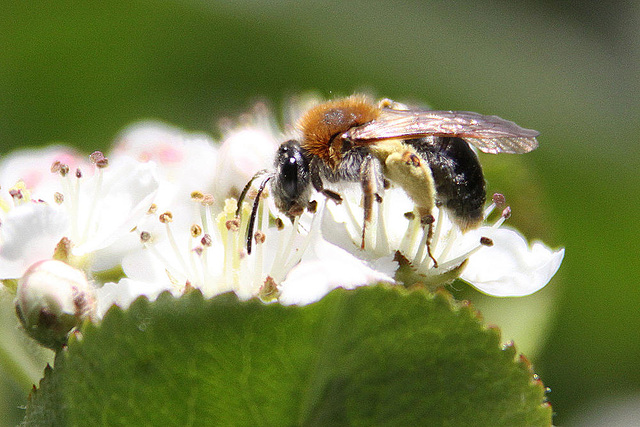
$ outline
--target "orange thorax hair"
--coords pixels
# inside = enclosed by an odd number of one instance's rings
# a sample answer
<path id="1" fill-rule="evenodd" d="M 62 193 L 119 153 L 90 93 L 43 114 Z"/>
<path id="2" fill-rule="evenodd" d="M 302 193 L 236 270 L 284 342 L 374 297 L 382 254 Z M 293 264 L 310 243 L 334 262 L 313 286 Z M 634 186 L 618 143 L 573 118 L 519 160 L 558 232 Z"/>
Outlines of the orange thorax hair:
<path id="1" fill-rule="evenodd" d="M 379 108 L 364 96 L 354 95 L 347 98 L 327 102 L 319 105 L 307 111 L 298 124 L 303 134 L 302 147 L 313 156 L 317 156 L 333 169 L 339 164 L 345 151 L 351 147 L 343 147 L 344 140 L 339 136 L 353 127 L 363 125 L 377 118 L 380 112 Z"/>

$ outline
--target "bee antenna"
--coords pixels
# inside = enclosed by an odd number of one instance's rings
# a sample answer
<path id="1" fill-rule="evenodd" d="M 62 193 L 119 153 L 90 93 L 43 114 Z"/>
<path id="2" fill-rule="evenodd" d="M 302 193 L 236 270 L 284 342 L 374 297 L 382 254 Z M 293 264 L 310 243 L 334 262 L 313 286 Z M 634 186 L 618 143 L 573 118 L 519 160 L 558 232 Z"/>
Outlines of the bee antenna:
<path id="1" fill-rule="evenodd" d="M 247 253 L 251 255 L 253 234 L 254 226 L 257 218 L 257 212 L 261 196 L 268 182 L 274 175 L 270 175 L 265 178 L 261 183 L 258 190 L 257 195 L 254 201 L 249 222 L 248 226 L 247 235 Z M 255 175 L 252 180 L 256 178 Z"/>
<path id="2" fill-rule="evenodd" d="M 240 217 L 240 213 L 242 208 L 242 204 L 246 196 L 254 181 L 268 172 L 265 168 L 255 173 L 254 175 L 247 183 L 244 187 L 238 199 L 236 212 L 235 215 L 238 219 Z"/>

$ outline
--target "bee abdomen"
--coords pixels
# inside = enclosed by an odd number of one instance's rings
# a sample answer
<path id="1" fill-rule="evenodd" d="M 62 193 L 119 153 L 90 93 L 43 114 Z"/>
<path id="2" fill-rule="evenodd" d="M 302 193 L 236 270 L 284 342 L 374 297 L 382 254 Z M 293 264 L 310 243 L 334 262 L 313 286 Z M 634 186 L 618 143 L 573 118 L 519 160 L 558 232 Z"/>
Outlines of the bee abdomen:
<path id="1" fill-rule="evenodd" d="M 404 141 L 413 147 L 428 163 L 432 172 L 436 193 L 436 199 L 447 211 L 453 220 L 463 231 L 478 227 L 483 219 L 483 213 L 486 196 L 485 182 L 480 163 L 475 153 L 467 142 L 460 138 L 454 137 L 429 137 Z"/>

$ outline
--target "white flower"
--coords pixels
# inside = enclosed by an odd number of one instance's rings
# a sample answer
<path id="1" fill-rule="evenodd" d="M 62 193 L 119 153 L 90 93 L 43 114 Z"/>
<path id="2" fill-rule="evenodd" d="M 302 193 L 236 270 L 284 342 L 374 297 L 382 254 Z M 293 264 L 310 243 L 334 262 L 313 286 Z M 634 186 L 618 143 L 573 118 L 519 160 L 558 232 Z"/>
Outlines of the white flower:
<path id="1" fill-rule="evenodd" d="M 285 305 L 304 305 L 318 301 L 331 291 L 337 288 L 352 289 L 361 286 L 384 282 L 389 284 L 394 282 L 392 276 L 374 269 L 345 250 L 322 239 L 317 238 L 305 254 L 301 263 L 291 270 L 279 288 L 280 292 L 279 302 Z"/>
<path id="2" fill-rule="evenodd" d="M 228 126 L 222 147 L 218 149 L 211 139 L 201 134 L 189 134 L 156 122 L 139 123 L 124 132 L 115 146 L 112 168 L 98 168 L 91 178 L 58 162 L 55 168 L 61 179 L 51 197 L 51 185 L 37 185 L 42 202 L 16 200 L 15 194 L 29 196 L 25 184 L 9 195 L 8 208 L 0 234 L 0 272 L 7 278 L 19 277 L 30 265 L 68 246 L 71 262 L 88 272 L 121 265 L 126 276 L 117 283 L 108 283 L 98 290 L 98 311 L 101 316 L 113 303 L 125 308 L 140 294 L 154 300 L 163 290 L 178 295 L 196 288 L 208 297 L 233 290 L 242 300 L 255 297 L 284 304 L 307 304 L 318 300 L 337 287 L 351 288 L 381 282 L 420 282 L 433 287 L 461 278 L 481 291 L 496 296 L 525 296 L 543 287 L 557 271 L 565 250 L 551 251 L 539 242 L 530 248 L 525 239 L 513 230 L 500 227 L 509 214 L 508 208 L 496 223 L 463 233 L 449 219 L 445 211 L 434 207 L 431 235 L 402 189 L 387 189 L 364 233 L 360 185 L 347 183 L 336 189 L 346 201 L 338 206 L 315 193 L 318 213 L 306 212 L 291 224 L 275 207 L 266 184 L 262 200 L 256 204 L 245 203 L 239 211 L 230 195 L 236 196 L 258 170 L 272 171 L 274 154 L 283 138 L 262 104 L 238 126 Z M 495 207 L 495 202 L 485 212 L 485 221 Z M 256 190 L 252 188 L 247 199 L 255 198 Z M 95 164 L 104 160 L 99 154 Z M 250 245 L 245 235 L 251 234 Z"/>
<path id="3" fill-rule="evenodd" d="M 210 137 L 202 133 L 186 133 L 179 129 L 160 122 L 149 121 L 138 123 L 126 128 L 116 140 L 112 152 L 112 156 L 115 160 L 121 156 L 132 157 L 142 163 L 154 163 L 157 167 L 157 176 L 160 183 L 159 190 L 154 202 L 160 210 L 169 209 L 175 210 L 177 205 L 188 205 L 191 193 L 195 191 L 209 191 L 215 184 L 215 166 L 218 156 L 218 147 Z"/>
<path id="4" fill-rule="evenodd" d="M 128 278 L 118 284 L 108 284 L 99 291 L 99 314 L 102 315 L 112 302 L 126 308 L 137 296 L 144 295 L 153 300 L 163 289 L 178 295 L 193 288 L 201 290 L 207 298 L 233 290 L 241 300 L 258 297 L 266 301 L 277 300 L 284 304 L 307 304 L 318 300 L 335 287 L 352 288 L 381 281 L 392 282 L 392 278 L 373 269 L 352 255 L 322 239 L 317 223 L 309 213 L 305 213 L 291 224 L 280 220 L 273 204 L 261 201 L 257 207 L 256 224 L 253 231 L 252 250 L 249 255 L 246 237 L 251 213 L 248 204 L 244 205 L 241 221 L 236 216 L 236 200 L 228 199 L 222 212 L 216 213 L 207 197 L 194 199 L 199 211 L 191 224 L 168 213 L 161 214 L 158 222 L 160 226 L 151 231 L 141 230 L 141 237 L 145 250 L 131 253 L 122 264 Z"/>
<path id="5" fill-rule="evenodd" d="M 396 273 L 396 278 L 401 281 L 411 280 L 432 286 L 448 283 L 460 277 L 482 292 L 495 296 L 521 296 L 528 295 L 544 287 L 557 271 L 564 255 L 564 249 L 554 251 L 537 242 L 530 249 L 524 237 L 513 230 L 500 227 L 510 214 L 510 209 L 506 208 L 498 221 L 491 225 L 463 233 L 451 222 L 443 209 L 435 208 L 433 214 L 435 219 L 430 245 L 431 257 L 427 249 L 428 227 L 423 227 L 408 197 L 399 189 L 392 189 L 385 192 L 382 203 L 379 204 L 373 224 L 365 232 L 365 250 L 360 250 L 362 231 L 362 211 L 355 202 L 353 196 L 346 197 L 346 202 L 339 206 L 330 206 L 332 216 L 323 218 L 323 234 L 332 242 L 346 248 L 353 254 L 368 261 L 389 275 L 389 261 L 392 257 L 400 266 Z M 485 221 L 497 205 L 493 203 L 485 210 Z M 494 199 L 500 202 L 501 196 Z"/>
<path id="6" fill-rule="evenodd" d="M 245 115 L 237 125 L 227 125 L 215 168 L 215 175 L 213 191 L 213 195 L 216 200 L 224 200 L 230 197 L 238 198 L 245 185 L 254 175 L 258 171 L 272 168 L 274 155 L 283 136 L 278 132 L 273 120 L 264 104 L 258 103 L 250 114 Z"/>
<path id="7" fill-rule="evenodd" d="M 131 282 L 121 291 L 127 294 L 111 293 L 111 300 L 125 306 L 138 295 L 130 291 L 133 287 L 152 300 L 161 290 L 170 290 L 176 295 L 194 288 L 202 291 L 208 297 L 233 290 L 242 300 L 259 296 L 265 284 L 269 287 L 282 281 L 287 272 L 300 261 L 300 257 L 307 243 L 307 233 L 296 232 L 293 225 L 285 226 L 279 222 L 269 225 L 269 220 L 274 221 L 263 201 L 259 205 L 251 254 L 247 253 L 246 237 L 249 213 L 246 203 L 243 212 L 244 222 L 236 218 L 236 201 L 228 199 L 222 212 L 217 212 L 209 196 L 195 195 L 193 200 L 194 214 L 186 218 L 176 217 L 170 211 L 158 214 L 157 227 L 140 230 L 140 238 L 144 249 L 131 254 L 123 261 L 123 268 L 129 279 L 136 281 L 132 286 Z"/>
<path id="8" fill-rule="evenodd" d="M 483 227 L 468 234 L 478 236 L 484 236 L 492 240 L 493 245 L 489 247 L 484 247 L 469 257 L 468 262 L 460 277 L 481 291 L 489 295 L 503 297 L 528 295 L 544 287 L 556 273 L 559 268 L 564 256 L 564 248 L 554 251 L 550 249 L 541 242 L 534 242 L 530 247 L 525 238 L 513 229 L 503 228 Z"/>
<path id="9" fill-rule="evenodd" d="M 69 147 L 59 146 L 52 146 L 36 149 L 28 149 L 18 150 L 3 157 L 0 163 L 0 205 L 5 212 L 13 205 L 11 201 L 18 203 L 24 203 L 32 200 L 42 200 L 52 203 L 54 194 L 58 191 L 59 181 L 52 177 L 51 168 L 54 163 L 67 165 L 70 171 L 74 171 L 79 168 L 87 173 L 92 174 L 93 170 L 90 166 L 89 159 L 80 155 Z"/>
<path id="10" fill-rule="evenodd" d="M 191 165 L 189 155 L 174 152 L 189 149 L 192 138 L 166 126 L 150 123 L 138 125 L 122 135 L 115 152 L 131 154 L 141 160 L 156 160 L 161 167 L 159 197 L 155 208 L 135 228 L 142 239 L 144 250 L 130 252 L 121 263 L 127 277 L 118 283 L 106 284 L 99 292 L 100 314 L 104 312 L 112 302 L 126 308 L 139 294 L 154 299 L 161 291 L 168 290 L 177 295 L 192 288 L 200 289 L 207 297 L 232 290 L 242 299 L 258 296 L 265 300 L 279 299 L 284 304 L 305 304 L 316 300 L 337 286 L 349 287 L 381 281 L 392 282 L 390 275 L 378 272 L 357 258 L 323 240 L 310 214 L 305 214 L 294 223 L 274 219 L 281 216 L 271 201 L 259 203 L 252 254 L 247 253 L 246 237 L 251 207 L 243 207 L 241 222 L 236 217 L 234 201 L 221 202 L 231 195 L 236 197 L 258 170 L 271 169 L 278 143 L 282 138 L 263 104 L 258 104 L 251 113 L 240 120 L 240 124 L 229 124 L 224 128 L 225 138 L 214 162 L 209 163 L 206 169 L 199 161 L 212 156 L 202 149 L 198 161 Z M 206 170 L 208 175 L 198 181 L 203 185 L 194 189 L 181 183 L 187 170 L 199 173 Z M 168 166 L 169 170 L 178 169 L 183 173 L 163 173 L 165 158 L 182 159 Z M 206 189 L 213 176 L 213 194 L 205 194 Z"/>
<path id="11" fill-rule="evenodd" d="M 59 162 L 47 166 L 48 179 L 39 183 L 35 191 L 39 194 L 38 201 L 28 197 L 8 211 L 0 229 L 0 279 L 15 279 L 21 277 L 29 266 L 44 259 L 64 259 L 85 271 L 100 270 L 118 265 L 126 248 L 120 245 L 112 246 L 118 239 L 128 234 L 151 204 L 158 184 L 152 166 L 138 163 L 129 158 L 122 158 L 107 168 L 108 162 L 101 153 L 93 153 L 92 158 L 96 167 L 94 173 L 87 175 L 87 169 L 71 170 L 68 165 Z M 104 251 L 97 256 L 97 251 Z"/>
<path id="12" fill-rule="evenodd" d="M 0 279 L 16 279 L 21 277 L 29 267 L 36 262 L 46 259 L 51 259 L 54 255 L 54 249 L 64 236 L 64 232 L 69 229 L 69 219 L 61 208 L 43 203 L 27 203 L 12 209 L 5 218 L 0 231 Z"/>

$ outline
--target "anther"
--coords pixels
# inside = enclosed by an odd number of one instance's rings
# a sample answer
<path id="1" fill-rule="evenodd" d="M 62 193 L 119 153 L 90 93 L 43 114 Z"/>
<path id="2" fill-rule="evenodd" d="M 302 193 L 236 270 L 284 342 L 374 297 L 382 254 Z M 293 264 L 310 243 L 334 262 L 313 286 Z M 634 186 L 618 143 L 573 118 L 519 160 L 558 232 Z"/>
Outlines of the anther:
<path id="1" fill-rule="evenodd" d="M 508 206 L 503 210 L 502 215 L 502 217 L 505 219 L 509 219 L 511 215 L 512 212 L 510 207 Z"/>
<path id="2" fill-rule="evenodd" d="M 494 193 L 492 197 L 492 202 L 497 206 L 501 206 L 505 204 L 506 200 L 504 195 L 500 193 Z"/>
<path id="3" fill-rule="evenodd" d="M 282 219 L 278 217 L 278 218 L 275 219 L 275 224 L 278 230 L 280 231 L 284 229 L 284 223 Z"/>
<path id="4" fill-rule="evenodd" d="M 415 219 L 415 213 L 413 212 L 405 212 L 404 215 L 405 218 L 410 221 Z"/>
<path id="5" fill-rule="evenodd" d="M 146 231 L 142 231 L 140 234 L 140 240 L 142 243 L 146 243 L 150 241 L 151 239 L 151 235 L 150 233 Z"/>
<path id="6" fill-rule="evenodd" d="M 78 178 L 78 179 L 82 178 L 82 172 L 80 168 L 77 168 L 75 174 L 76 178 Z"/>
<path id="7" fill-rule="evenodd" d="M 210 234 L 205 233 L 201 239 L 200 241 L 203 246 L 206 247 L 211 247 L 213 243 L 213 240 Z"/>
<path id="8" fill-rule="evenodd" d="M 18 200 L 22 199 L 23 197 L 22 191 L 17 189 L 13 189 L 9 190 L 9 192 L 10 195 L 13 199 Z"/>
<path id="9" fill-rule="evenodd" d="M 50 170 L 53 173 L 58 173 L 63 177 L 68 173 L 69 167 L 61 162 L 57 160 L 52 163 Z"/>
<path id="10" fill-rule="evenodd" d="M 101 151 L 95 151 L 89 156 L 91 161 L 91 162 L 95 164 L 97 168 L 106 168 L 108 165 L 108 160 Z"/>
<path id="11" fill-rule="evenodd" d="M 56 204 L 62 204 L 64 201 L 64 196 L 63 194 L 59 192 L 55 192 L 54 195 L 54 200 Z"/>
<path id="12" fill-rule="evenodd" d="M 214 199 L 213 195 L 209 194 L 205 194 L 204 193 L 203 198 L 201 201 L 202 205 L 206 206 L 210 206 L 214 204 Z"/>
<path id="13" fill-rule="evenodd" d="M 190 195 L 191 199 L 196 202 L 202 202 L 203 198 L 204 200 L 204 195 L 202 192 L 198 191 L 193 191 Z"/>
<path id="14" fill-rule="evenodd" d="M 480 238 L 480 244 L 484 246 L 490 247 L 493 246 L 493 240 L 487 237 L 484 237 L 484 236 Z"/>
<path id="15" fill-rule="evenodd" d="M 198 225 L 197 224 L 193 224 L 190 228 L 191 236 L 194 238 L 200 236 L 202 232 L 202 228 Z"/>
<path id="16" fill-rule="evenodd" d="M 261 244 L 265 242 L 266 238 L 266 235 L 261 231 L 259 230 L 254 233 L 254 237 L 255 241 L 257 244 Z"/>
<path id="17" fill-rule="evenodd" d="M 171 212 L 167 211 L 159 216 L 159 221 L 164 224 L 169 223 L 173 221 L 173 217 Z"/>
<path id="18" fill-rule="evenodd" d="M 164 224 L 169 223 L 173 221 L 173 217 L 171 212 L 166 212 L 159 215 L 159 221 Z"/>
<path id="19" fill-rule="evenodd" d="M 59 161 L 57 160 L 53 162 L 50 168 L 51 173 L 59 173 L 61 169 L 62 163 Z"/>
<path id="20" fill-rule="evenodd" d="M 234 219 L 226 221 L 225 224 L 226 227 L 228 231 L 236 232 L 238 231 L 240 226 L 240 222 L 239 219 L 235 218 Z"/>
<path id="21" fill-rule="evenodd" d="M 157 210 L 157 206 L 154 202 L 153 204 L 151 204 L 147 212 L 147 214 L 155 214 Z"/>
<path id="22" fill-rule="evenodd" d="M 201 246 L 199 246 L 192 249 L 192 250 L 196 255 L 201 256 L 204 250 Z"/>

